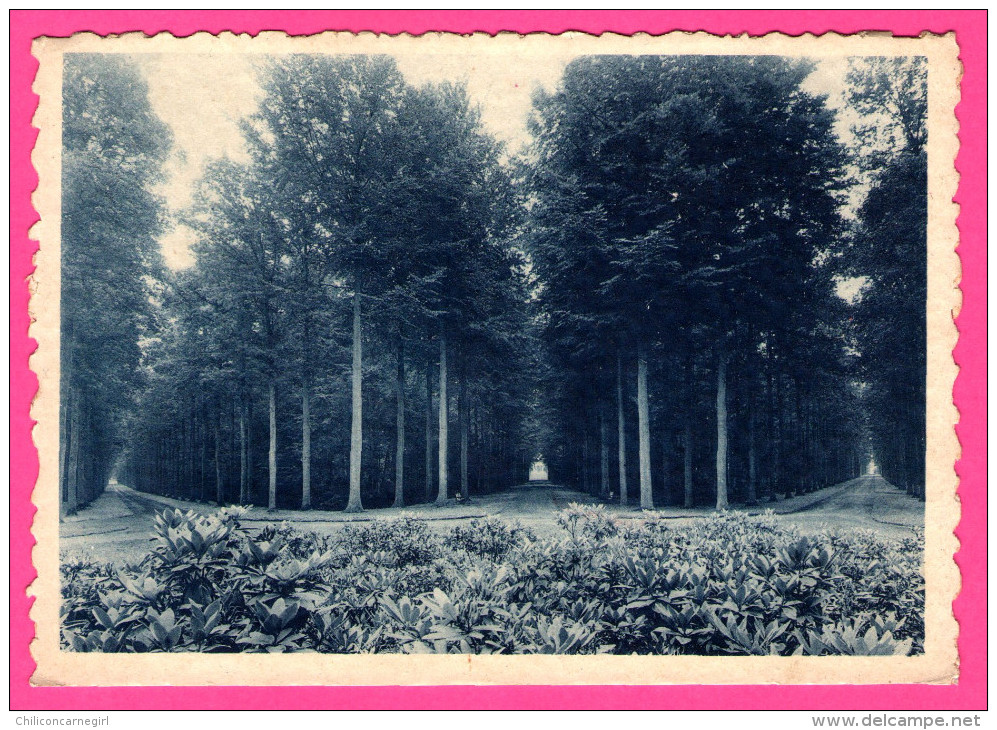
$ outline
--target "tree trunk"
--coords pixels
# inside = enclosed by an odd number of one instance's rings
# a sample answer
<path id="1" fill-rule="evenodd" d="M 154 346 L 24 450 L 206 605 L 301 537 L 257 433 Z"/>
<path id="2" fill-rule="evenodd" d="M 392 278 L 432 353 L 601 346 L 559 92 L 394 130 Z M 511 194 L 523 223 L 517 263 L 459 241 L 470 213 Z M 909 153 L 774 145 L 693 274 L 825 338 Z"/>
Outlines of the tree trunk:
<path id="1" fill-rule="evenodd" d="M 178 461 L 178 472 L 179 476 L 178 491 L 181 499 L 189 500 L 193 498 L 192 489 L 192 485 L 189 481 L 187 472 L 188 468 L 188 456 L 189 428 L 186 414 L 182 412 L 184 406 L 181 406 L 181 412 L 177 426 L 179 430 Z"/>
<path id="2" fill-rule="evenodd" d="M 692 507 L 695 502 L 692 486 L 692 409 L 687 406 L 685 413 L 685 432 L 682 438 L 682 506 L 688 508 Z"/>
<path id="3" fill-rule="evenodd" d="M 773 496 L 777 493 L 785 493 L 785 480 L 783 479 L 782 468 L 783 438 L 785 430 L 784 405 L 783 391 L 780 374 L 777 370 L 774 379 L 774 389 L 775 403 L 773 423 L 773 431 L 774 453 L 772 469 L 773 469 Z"/>
<path id="4" fill-rule="evenodd" d="M 302 453 L 301 457 L 302 475 L 302 491 L 301 506 L 303 510 L 311 509 L 311 416 L 310 412 L 311 390 L 311 303 L 305 306 L 302 315 Z M 310 251 L 307 236 L 301 242 L 303 284 L 302 290 L 306 303 L 310 301 Z"/>
<path id="5" fill-rule="evenodd" d="M 184 471 L 185 489 L 186 499 L 193 501 L 197 499 L 198 493 L 195 477 L 196 467 L 195 449 L 196 431 L 196 422 L 193 409 L 183 419 L 184 437 L 184 458 L 185 462 Z"/>
<path id="6" fill-rule="evenodd" d="M 311 509 L 311 476 L 310 472 L 311 460 L 311 442 L 310 391 L 310 378 L 307 371 L 303 373 L 302 394 L 302 491 L 301 509 L 306 510 Z"/>
<path id="7" fill-rule="evenodd" d="M 70 412 L 69 403 L 69 392 L 70 391 L 72 339 L 67 325 L 64 329 L 60 344 L 59 418 L 59 491 L 60 517 L 72 511 L 73 507 L 69 504 L 68 483 L 68 465 L 69 441 L 71 437 L 69 416 Z"/>
<path id="8" fill-rule="evenodd" d="M 183 463 L 182 456 L 182 442 L 180 437 L 174 434 L 173 447 L 171 450 L 172 479 L 173 488 L 172 495 L 176 498 L 183 499 L 183 482 L 182 467 Z M 81 481 L 81 484 L 85 485 L 85 483 Z"/>
<path id="9" fill-rule="evenodd" d="M 755 423 L 755 416 L 754 403 L 749 398 L 748 429 L 748 468 L 749 472 L 748 479 L 747 502 L 754 505 L 757 501 L 757 465 Z"/>
<path id="10" fill-rule="evenodd" d="M 801 409 L 799 384 L 794 377 L 790 376 L 788 384 L 792 387 L 792 427 L 790 431 L 790 444 L 793 451 L 801 456 L 799 462 L 803 468 L 796 470 L 800 472 L 793 475 L 791 491 L 793 496 L 805 492 L 805 481 L 806 461 L 801 432 Z"/>
<path id="11" fill-rule="evenodd" d="M 396 439 L 394 507 L 404 507 L 404 467 L 405 445 L 405 396 L 404 341 L 400 332 L 397 347 L 396 392 Z"/>
<path id="12" fill-rule="evenodd" d="M 662 422 L 661 444 L 661 479 L 662 491 L 665 505 L 672 504 L 670 469 L 670 455 L 671 451 L 670 436 L 665 426 Z"/>
<path id="13" fill-rule="evenodd" d="M 276 385 L 272 375 L 268 388 L 269 410 L 269 426 L 268 481 L 268 510 L 276 510 L 277 457 L 276 399 Z"/>
<path id="14" fill-rule="evenodd" d="M 433 449 L 432 438 L 433 430 L 432 426 L 433 418 L 432 370 L 431 359 L 427 356 L 425 375 L 426 403 L 425 420 L 425 502 L 432 501 L 434 484 L 433 475 Z"/>
<path id="15" fill-rule="evenodd" d="M 775 501 L 777 488 L 777 476 L 779 468 L 779 456 L 777 440 L 775 404 L 775 385 L 771 361 L 767 366 L 765 395 L 767 456 L 769 462 L 765 471 L 767 475 L 764 481 L 765 498 L 769 501 Z"/>
<path id="16" fill-rule="evenodd" d="M 604 404 L 600 402 L 600 475 L 601 479 L 600 494 L 603 498 L 608 498 L 610 489 L 609 484 L 609 457 L 608 428 Z"/>
<path id="17" fill-rule="evenodd" d="M 726 392 L 726 381 L 727 359 L 726 354 L 721 354 L 718 361 L 716 403 L 717 437 L 716 466 L 716 485 L 717 495 L 716 508 L 719 510 L 728 508 L 727 461 L 727 415 Z"/>
<path id="18" fill-rule="evenodd" d="M 69 504 L 74 512 L 84 505 L 81 496 L 81 488 L 79 476 L 79 469 L 82 435 L 80 427 L 80 408 L 79 404 L 80 396 L 76 391 L 71 397 L 72 409 L 70 428 L 71 437 L 70 444 L 68 482 Z"/>
<path id="19" fill-rule="evenodd" d="M 254 488 L 254 448 L 253 425 L 253 405 L 252 390 L 247 394 L 246 407 L 246 455 L 247 477 L 247 488 L 248 502 L 255 502 L 256 496 L 256 492 Z"/>
<path id="20" fill-rule="evenodd" d="M 653 499 L 651 475 L 648 396 L 647 387 L 647 361 L 645 352 L 641 350 L 638 355 L 638 376 L 637 380 L 638 394 L 639 455 L 640 479 L 640 503 L 642 509 L 653 509 Z"/>
<path id="21" fill-rule="evenodd" d="M 475 448 L 474 477 L 474 481 L 477 494 L 483 493 L 484 484 L 483 480 L 484 454 L 482 435 L 482 427 L 479 409 L 475 409 L 471 411 L 472 434 L 472 441 Z"/>
<path id="22" fill-rule="evenodd" d="M 492 489 L 495 485 L 494 473 L 495 469 L 494 453 L 495 449 L 495 433 L 494 416 L 490 414 L 486 416 L 480 416 L 478 425 L 480 449 L 479 461 L 482 474 L 481 480 L 483 489 L 487 491 Z"/>
<path id="23" fill-rule="evenodd" d="M 351 513 L 362 511 L 360 488 L 361 482 L 362 440 L 362 357 L 361 304 L 360 295 L 358 291 L 354 294 L 353 309 L 352 375 L 352 415 L 350 461 L 350 474 L 348 503 L 345 511 Z"/>
<path id="24" fill-rule="evenodd" d="M 448 441 L 448 407 L 447 384 L 447 351 L 445 334 L 441 330 L 440 339 L 439 405 L 439 467 L 437 504 L 445 503 L 448 493 L 448 457 L 447 453 Z"/>
<path id="25" fill-rule="evenodd" d="M 60 432 L 59 473 L 59 487 L 61 514 L 65 514 L 72 511 L 75 506 L 69 503 L 68 476 L 69 467 L 68 462 L 70 440 L 72 436 L 70 421 L 69 389 L 63 385 L 60 395 Z"/>
<path id="26" fill-rule="evenodd" d="M 623 397 L 622 354 L 618 352 L 617 359 L 617 378 L 616 382 L 617 398 L 618 445 L 619 484 L 621 505 L 627 505 L 628 499 L 627 468 L 625 432 L 624 398 Z"/>
<path id="27" fill-rule="evenodd" d="M 190 491 L 190 499 L 195 500 L 199 492 L 199 487 L 196 479 L 197 465 L 197 459 L 198 455 L 196 450 L 197 430 L 197 413 L 196 406 L 192 405 L 190 413 L 188 442 L 187 449 Z"/>
<path id="28" fill-rule="evenodd" d="M 587 422 L 583 429 L 582 446 L 581 473 L 582 491 L 588 494 L 592 493 L 589 480 L 589 440 L 588 425 Z"/>
<path id="29" fill-rule="evenodd" d="M 221 462 L 221 411 L 219 407 L 216 412 L 216 417 L 214 420 L 214 451 L 215 473 L 215 500 L 217 504 L 222 505 L 224 498 L 224 486 Z"/>
<path id="30" fill-rule="evenodd" d="M 75 493 L 70 488 L 70 455 L 72 451 L 72 443 L 76 436 L 73 432 L 71 419 L 72 409 L 72 388 L 68 383 L 62 382 L 60 425 L 61 429 L 60 448 L 60 491 L 63 510 L 63 514 L 70 514 L 76 510 Z M 62 376 L 62 381 L 68 380 L 69 374 L 64 372 Z"/>
<path id="31" fill-rule="evenodd" d="M 231 403 L 231 408 L 227 408 L 228 417 L 229 433 L 228 449 L 226 462 L 227 474 L 227 481 L 231 480 L 234 485 L 236 482 L 234 475 L 236 463 L 237 435 L 237 423 L 238 400 L 236 397 Z"/>
<path id="32" fill-rule="evenodd" d="M 74 428 L 80 437 L 76 440 L 79 445 L 76 460 L 75 472 L 77 499 L 78 507 L 85 507 L 91 500 L 91 486 L 88 467 L 93 446 L 92 438 L 84 436 L 91 433 L 88 428 L 86 415 L 85 400 L 79 399 L 76 404 L 77 418 Z M 178 478 L 177 483 L 181 483 Z"/>
<path id="33" fill-rule="evenodd" d="M 469 438 L 467 410 L 467 397 L 466 370 L 462 361 L 458 409 L 460 440 L 460 493 L 464 500 L 469 500 L 468 483 L 468 454 Z"/>
<path id="34" fill-rule="evenodd" d="M 209 432 L 209 418 L 203 395 L 199 398 L 201 413 L 201 428 L 199 433 L 199 437 L 201 442 L 200 465 L 200 479 L 199 500 L 203 502 L 207 502 L 207 495 L 208 491 L 207 482 L 207 467 L 208 457 L 207 453 Z"/>
<path id="35" fill-rule="evenodd" d="M 247 413 L 245 392 L 243 391 L 240 398 L 239 430 L 240 448 L 240 483 L 239 502 L 244 505 L 248 503 L 249 499 L 249 484 L 247 430 Z"/>

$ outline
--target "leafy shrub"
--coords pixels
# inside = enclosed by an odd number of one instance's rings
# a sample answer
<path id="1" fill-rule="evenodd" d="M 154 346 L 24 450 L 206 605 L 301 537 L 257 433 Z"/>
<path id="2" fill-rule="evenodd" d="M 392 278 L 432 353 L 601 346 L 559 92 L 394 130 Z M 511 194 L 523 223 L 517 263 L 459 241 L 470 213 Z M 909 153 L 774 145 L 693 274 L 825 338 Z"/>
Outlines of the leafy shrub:
<path id="1" fill-rule="evenodd" d="M 924 581 L 921 572 L 923 536 L 888 542 L 866 532 L 828 533 L 808 538 L 778 526 L 770 516 L 757 519 L 727 511 L 685 527 L 672 527 L 655 518 L 622 528 L 602 510 L 573 505 L 558 516 L 566 538 L 538 540 L 529 530 L 493 517 L 452 529 L 440 540 L 423 521 L 404 519 L 350 525 L 337 537 L 321 537 L 283 525 L 269 526 L 253 534 L 240 524 L 238 512 L 224 511 L 211 517 L 167 509 L 155 518 L 153 550 L 139 563 L 118 568 L 76 560 L 62 564 L 62 636 L 64 648 L 75 651 L 146 652 L 317 651 L 335 653 L 582 653 L 736 655 L 914 654 L 923 652 Z"/>
<path id="2" fill-rule="evenodd" d="M 559 512 L 557 518 L 558 525 L 567 530 L 572 540 L 588 539 L 595 542 L 599 542 L 607 538 L 616 536 L 619 532 L 619 525 L 607 513 L 604 505 L 580 505 L 576 503 L 570 503 L 567 508 Z"/>
<path id="3" fill-rule="evenodd" d="M 379 520 L 347 526 L 338 540 L 339 545 L 351 555 L 366 555 L 379 564 L 390 565 L 426 565 L 442 555 L 442 546 L 439 540 L 429 529 L 425 522 L 414 518 L 405 517 L 395 519 Z"/>
<path id="4" fill-rule="evenodd" d="M 831 533 L 828 537 L 838 557 L 838 574 L 829 592 L 827 603 L 828 617 L 841 622 L 851 616 L 893 616 L 897 622 L 895 636 L 901 640 L 912 639 L 914 654 L 923 651 L 924 618 L 924 581 L 921 562 L 924 551 L 924 531 L 918 531 L 914 536 L 898 541 L 883 541 L 870 531 L 854 531 L 849 533 Z"/>
<path id="5" fill-rule="evenodd" d="M 444 537 L 443 542 L 446 547 L 452 550 L 464 550 L 473 555 L 498 560 L 507 554 L 512 548 L 521 546 L 524 542 L 536 540 L 536 535 L 530 530 L 517 522 L 507 522 L 499 518 L 489 517 L 488 518 L 471 520 L 467 525 L 457 525 Z"/>
<path id="6" fill-rule="evenodd" d="M 286 521 L 278 524 L 270 524 L 261 529 L 256 536 L 257 541 L 275 543 L 286 553 L 293 557 L 301 559 L 307 558 L 317 550 L 324 553 L 331 552 L 345 556 L 347 552 L 345 546 L 341 551 L 333 539 L 327 536 L 320 536 L 313 532 L 292 528 Z"/>

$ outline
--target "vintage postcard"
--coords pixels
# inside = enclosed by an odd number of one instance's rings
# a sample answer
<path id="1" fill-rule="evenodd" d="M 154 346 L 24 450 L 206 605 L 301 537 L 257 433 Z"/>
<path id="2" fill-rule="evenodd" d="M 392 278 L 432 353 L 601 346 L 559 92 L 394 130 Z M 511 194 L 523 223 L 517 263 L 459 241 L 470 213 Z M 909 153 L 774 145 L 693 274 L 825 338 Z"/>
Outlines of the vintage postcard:
<path id="1" fill-rule="evenodd" d="M 39 389 L 31 411 L 41 470 L 34 493 L 34 685 L 949 684 L 957 681 L 958 497 L 953 318 L 960 308 L 956 190 L 960 64 L 954 35 L 642 35 L 264 34 L 76 36 L 35 40 L 37 264 L 30 303 Z"/>

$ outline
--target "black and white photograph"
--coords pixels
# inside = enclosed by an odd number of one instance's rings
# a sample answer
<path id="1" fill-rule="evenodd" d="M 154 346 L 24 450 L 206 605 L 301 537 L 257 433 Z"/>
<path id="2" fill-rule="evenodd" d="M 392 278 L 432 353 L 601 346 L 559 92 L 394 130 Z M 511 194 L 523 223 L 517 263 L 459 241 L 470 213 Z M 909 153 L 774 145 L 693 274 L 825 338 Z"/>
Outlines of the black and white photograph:
<path id="1" fill-rule="evenodd" d="M 366 52 L 67 52 L 62 55 L 57 491 L 61 653 L 590 655 L 732 657 L 924 656 L 926 649 L 926 503 L 932 503 L 929 427 L 929 57 L 915 53 L 724 53 L 590 53 L 583 44 L 554 57 Z"/>

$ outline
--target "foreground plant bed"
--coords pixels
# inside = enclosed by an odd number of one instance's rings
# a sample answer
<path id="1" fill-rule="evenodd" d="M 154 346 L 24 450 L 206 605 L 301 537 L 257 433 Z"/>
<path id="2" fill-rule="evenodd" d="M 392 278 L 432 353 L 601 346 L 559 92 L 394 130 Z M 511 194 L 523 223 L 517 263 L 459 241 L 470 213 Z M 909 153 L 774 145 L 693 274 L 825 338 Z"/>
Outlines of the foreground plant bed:
<path id="1" fill-rule="evenodd" d="M 756 655 L 911 654 L 923 652 L 924 624 L 923 537 L 887 542 L 867 532 L 830 532 L 809 538 L 777 525 L 772 515 L 752 519 L 736 512 L 720 513 L 689 527 L 675 528 L 653 518 L 624 528 L 601 509 L 574 505 L 557 515 L 563 538 L 539 539 L 525 527 L 496 518 L 479 519 L 439 536 L 417 519 L 384 520 L 349 527 L 333 538 L 272 525 L 254 535 L 240 525 L 241 509 L 229 507 L 210 517 L 166 509 L 154 522 L 155 547 L 139 564 L 117 567 L 76 561 L 62 564 L 62 637 L 64 648 L 77 651 L 131 652 L 168 651 L 369 653 L 373 652 Z"/>

